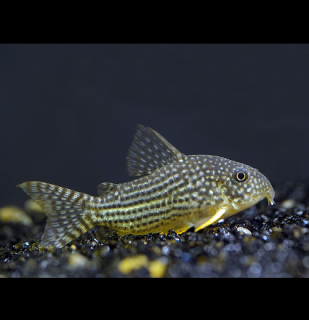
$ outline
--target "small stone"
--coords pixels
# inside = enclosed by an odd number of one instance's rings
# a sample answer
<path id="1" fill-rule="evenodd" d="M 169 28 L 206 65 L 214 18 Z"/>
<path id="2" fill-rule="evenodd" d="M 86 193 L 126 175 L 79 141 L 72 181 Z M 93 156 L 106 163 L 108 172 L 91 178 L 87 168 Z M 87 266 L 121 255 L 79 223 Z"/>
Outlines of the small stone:
<path id="1" fill-rule="evenodd" d="M 240 234 L 252 235 L 250 234 L 252 234 L 250 230 L 246 228 L 242 227 L 238 227 L 237 230 Z"/>
<path id="2" fill-rule="evenodd" d="M 281 204 L 282 207 L 286 209 L 290 209 L 294 207 L 296 204 L 296 202 L 294 200 L 290 199 L 283 201 Z"/>
<path id="3" fill-rule="evenodd" d="M 151 261 L 149 264 L 149 269 L 150 277 L 155 278 L 161 278 L 164 276 L 166 268 L 166 264 L 159 260 L 154 260 L 156 261 Z"/>
<path id="4" fill-rule="evenodd" d="M 10 205 L 8 206 L 2 207 L 0 210 L 0 221 L 4 223 L 12 222 L 16 223 L 20 223 L 27 226 L 32 226 L 32 219 L 20 208 L 16 206 Z"/>
<path id="5" fill-rule="evenodd" d="M 88 263 L 88 259 L 83 255 L 79 253 L 73 253 L 75 254 L 70 254 L 68 260 L 69 265 L 71 269 L 84 268 Z"/>
<path id="6" fill-rule="evenodd" d="M 38 204 L 34 201 L 32 199 L 28 199 L 25 203 L 24 205 L 24 209 L 28 212 L 34 212 L 43 213 L 43 211 L 39 204 Z"/>
<path id="7" fill-rule="evenodd" d="M 132 272 L 133 270 L 137 270 L 141 268 L 142 267 L 148 267 L 148 260 L 147 256 L 143 255 L 135 255 L 137 256 L 132 256 L 125 258 L 119 263 L 118 268 L 119 271 L 124 274 L 128 274 Z"/>
<path id="8" fill-rule="evenodd" d="M 303 264 L 306 268 L 309 268 L 309 256 L 305 256 L 302 260 Z"/>

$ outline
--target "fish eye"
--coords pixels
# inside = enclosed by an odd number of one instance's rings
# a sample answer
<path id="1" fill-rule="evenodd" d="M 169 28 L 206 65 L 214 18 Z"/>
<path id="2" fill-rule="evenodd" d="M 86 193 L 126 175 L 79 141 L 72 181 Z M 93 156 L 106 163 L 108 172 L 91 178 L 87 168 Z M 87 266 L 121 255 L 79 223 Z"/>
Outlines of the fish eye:
<path id="1" fill-rule="evenodd" d="M 239 169 L 235 171 L 235 179 L 239 182 L 243 182 L 247 180 L 248 176 L 248 174 L 246 170 L 243 169 Z"/>

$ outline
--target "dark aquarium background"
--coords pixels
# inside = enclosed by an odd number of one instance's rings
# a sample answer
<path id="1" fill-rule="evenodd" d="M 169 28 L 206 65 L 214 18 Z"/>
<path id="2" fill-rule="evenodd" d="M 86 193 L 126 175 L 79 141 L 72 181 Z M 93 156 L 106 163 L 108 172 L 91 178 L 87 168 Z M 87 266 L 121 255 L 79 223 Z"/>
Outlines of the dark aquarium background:
<path id="1" fill-rule="evenodd" d="M 256 167 L 276 186 L 285 181 L 300 181 L 309 178 L 309 132 L 308 128 L 309 106 L 309 44 L 0 44 L 0 146 L 1 150 L 0 165 L 0 207 L 11 204 L 22 206 L 28 196 L 15 185 L 30 180 L 44 181 L 91 194 L 96 194 L 97 186 L 102 181 L 118 183 L 132 180 L 125 171 L 126 155 L 138 123 L 149 126 L 157 131 L 184 154 L 209 154 L 218 155 Z"/>

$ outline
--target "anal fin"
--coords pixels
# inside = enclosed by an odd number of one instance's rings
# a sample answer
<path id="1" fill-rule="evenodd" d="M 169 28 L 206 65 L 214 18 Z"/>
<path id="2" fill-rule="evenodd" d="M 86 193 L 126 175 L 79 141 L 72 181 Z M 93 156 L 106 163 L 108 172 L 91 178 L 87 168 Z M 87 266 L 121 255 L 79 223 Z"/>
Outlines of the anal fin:
<path id="1" fill-rule="evenodd" d="M 96 227 L 95 234 L 96 236 L 99 240 L 103 240 L 109 237 L 117 234 L 118 233 L 114 230 L 110 228 L 104 226 L 100 226 L 100 225 Z"/>
<path id="2" fill-rule="evenodd" d="M 123 237 L 128 234 L 131 234 L 127 232 L 125 232 L 115 231 L 115 232 L 119 237 Z"/>
<path id="3" fill-rule="evenodd" d="M 126 232 L 122 232 L 105 226 L 104 226 L 100 225 L 96 227 L 96 231 L 95 232 L 96 236 L 99 240 L 103 240 L 106 239 L 111 236 L 117 236 L 122 237 L 130 233 Z"/>

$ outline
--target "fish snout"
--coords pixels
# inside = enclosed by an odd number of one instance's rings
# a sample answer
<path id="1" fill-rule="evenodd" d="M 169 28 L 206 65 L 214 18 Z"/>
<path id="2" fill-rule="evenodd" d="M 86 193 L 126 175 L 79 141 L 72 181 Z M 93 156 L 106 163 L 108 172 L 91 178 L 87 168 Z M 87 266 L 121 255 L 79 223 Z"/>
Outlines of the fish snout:
<path id="1" fill-rule="evenodd" d="M 275 195 L 275 192 L 272 186 L 270 185 L 269 191 L 268 192 L 266 196 L 267 199 L 269 204 L 274 205 L 275 203 L 274 199 Z"/>
<path id="2" fill-rule="evenodd" d="M 271 184 L 268 180 L 269 179 L 265 178 L 267 181 L 267 188 L 266 188 L 267 190 L 265 194 L 266 199 L 267 197 L 268 202 L 270 205 L 274 205 L 275 203 L 274 199 L 275 195 L 275 192 Z"/>
<path id="3" fill-rule="evenodd" d="M 270 182 L 263 174 L 259 172 L 259 179 L 260 181 L 259 188 L 262 196 L 267 198 L 269 204 L 274 205 L 275 203 L 274 199 L 275 195 L 275 192 Z"/>

